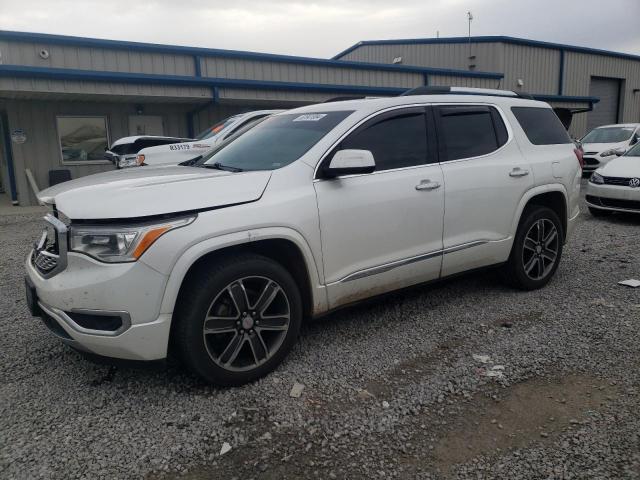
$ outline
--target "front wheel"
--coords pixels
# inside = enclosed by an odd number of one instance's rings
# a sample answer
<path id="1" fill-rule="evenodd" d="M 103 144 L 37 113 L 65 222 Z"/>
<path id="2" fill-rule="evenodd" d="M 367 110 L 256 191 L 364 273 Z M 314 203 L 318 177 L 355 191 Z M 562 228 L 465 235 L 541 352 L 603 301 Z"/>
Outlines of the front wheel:
<path id="1" fill-rule="evenodd" d="M 561 258 L 563 245 L 563 232 L 562 225 L 556 213 L 547 207 L 533 206 L 525 210 L 518 228 L 510 256 L 505 268 L 505 275 L 510 284 L 524 290 L 533 290 L 545 286 L 552 278 L 559 264 Z"/>
<path id="2" fill-rule="evenodd" d="M 196 271 L 184 288 L 176 314 L 175 343 L 183 360 L 190 369 L 208 382 L 223 386 L 238 386 L 255 380 L 267 374 L 279 365 L 297 340 L 302 318 L 302 303 L 298 287 L 289 272 L 278 263 L 265 257 L 251 254 L 231 257 L 215 265 L 208 265 Z"/>

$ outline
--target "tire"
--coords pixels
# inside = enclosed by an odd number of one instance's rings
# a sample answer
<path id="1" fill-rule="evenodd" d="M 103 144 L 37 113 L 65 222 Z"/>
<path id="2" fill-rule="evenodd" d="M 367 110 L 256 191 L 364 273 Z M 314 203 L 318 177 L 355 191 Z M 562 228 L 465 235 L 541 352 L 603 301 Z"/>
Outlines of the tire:
<path id="1" fill-rule="evenodd" d="M 291 274 L 277 262 L 262 256 L 251 254 L 231 256 L 215 264 L 206 264 L 196 270 L 183 287 L 174 318 L 173 342 L 184 364 L 193 372 L 209 383 L 221 386 L 238 386 L 257 380 L 273 370 L 282 362 L 297 340 L 302 319 L 302 302 L 299 290 Z"/>
<path id="2" fill-rule="evenodd" d="M 595 217 L 606 217 L 611 215 L 612 213 L 611 211 L 598 209 L 596 208 L 588 207 L 589 213 Z"/>
<path id="3" fill-rule="evenodd" d="M 561 260 L 564 234 L 561 221 L 554 211 L 546 207 L 533 205 L 524 211 L 516 234 L 509 259 L 504 268 L 505 278 L 511 286 L 524 290 L 535 290 L 543 287 L 551 280 Z M 538 237 L 539 232 L 548 241 L 542 242 Z"/>

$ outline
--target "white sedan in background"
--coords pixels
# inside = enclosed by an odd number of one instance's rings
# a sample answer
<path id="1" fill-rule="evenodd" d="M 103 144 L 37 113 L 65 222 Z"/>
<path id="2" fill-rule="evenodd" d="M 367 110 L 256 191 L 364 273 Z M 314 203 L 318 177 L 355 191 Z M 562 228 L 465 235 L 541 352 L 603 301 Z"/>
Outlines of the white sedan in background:
<path id="1" fill-rule="evenodd" d="M 640 124 L 634 123 L 627 124 L 606 125 L 596 128 L 591 131 L 580 140 L 584 151 L 583 157 L 584 161 L 583 173 L 587 173 L 592 172 L 608 163 L 624 153 L 637 143 L 640 137 Z"/>
<path id="2" fill-rule="evenodd" d="M 244 131 L 270 115 L 282 112 L 284 110 L 260 110 L 234 115 L 219 122 L 198 135 L 193 141 L 156 146 L 143 149 L 138 152 L 136 162 L 137 166 L 149 165 L 153 166 L 164 165 L 175 165 L 201 157 L 212 150 L 216 146 L 240 131 Z"/>
<path id="3" fill-rule="evenodd" d="M 586 193 L 586 201 L 590 212 L 595 216 L 604 216 L 616 211 L 621 212 L 627 212 L 640 213 L 640 143 L 638 143 L 625 154 L 610 161 L 604 166 L 596 170 L 589 180 Z"/>

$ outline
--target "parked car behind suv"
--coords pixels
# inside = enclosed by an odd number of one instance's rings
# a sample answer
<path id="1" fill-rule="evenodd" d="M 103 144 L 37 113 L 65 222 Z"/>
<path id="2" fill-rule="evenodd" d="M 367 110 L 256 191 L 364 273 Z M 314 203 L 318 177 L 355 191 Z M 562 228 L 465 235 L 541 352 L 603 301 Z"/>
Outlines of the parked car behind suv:
<path id="1" fill-rule="evenodd" d="M 41 192 L 40 198 L 54 209 L 45 222 L 55 233 L 45 232 L 26 262 L 28 303 L 66 344 L 97 355 L 136 360 L 164 360 L 170 348 L 193 371 L 215 384 L 238 385 L 257 379 L 276 367 L 295 343 L 302 320 L 375 295 L 482 267 L 500 265 L 511 284 L 525 290 L 544 287 L 554 275 L 577 216 L 581 170 L 571 139 L 549 105 L 503 91 L 465 89 L 435 90 L 420 88 L 400 97 L 338 102 L 309 106 L 272 116 L 195 165 L 115 171 L 71 181 Z"/>
<path id="2" fill-rule="evenodd" d="M 112 162 L 116 168 L 126 168 L 138 166 L 137 159 L 138 152 L 143 149 L 160 145 L 175 144 L 193 140 L 188 138 L 157 136 L 145 135 L 143 136 L 132 136 L 120 138 L 114 142 L 109 149 L 105 151 L 104 158 Z"/>
<path id="3" fill-rule="evenodd" d="M 621 212 L 640 213 L 640 142 L 623 155 L 609 162 L 595 171 L 592 175 L 587 186 L 586 199 L 589 211 L 595 216 L 605 216 L 615 212 Z"/>
<path id="4" fill-rule="evenodd" d="M 192 141 L 151 147 L 140 150 L 137 156 L 136 162 L 138 166 L 176 165 L 180 163 L 190 161 L 207 153 L 215 147 L 242 130 L 246 131 L 253 125 L 270 115 L 281 112 L 283 110 L 260 110 L 234 115 L 219 122 L 202 132 Z"/>
<path id="5" fill-rule="evenodd" d="M 624 154 L 629 148 L 637 143 L 640 136 L 640 124 L 619 124 L 615 125 L 606 125 L 594 129 L 582 138 L 581 141 L 584 151 L 584 173 L 591 173 L 600 167 L 605 165 L 610 161 Z"/>

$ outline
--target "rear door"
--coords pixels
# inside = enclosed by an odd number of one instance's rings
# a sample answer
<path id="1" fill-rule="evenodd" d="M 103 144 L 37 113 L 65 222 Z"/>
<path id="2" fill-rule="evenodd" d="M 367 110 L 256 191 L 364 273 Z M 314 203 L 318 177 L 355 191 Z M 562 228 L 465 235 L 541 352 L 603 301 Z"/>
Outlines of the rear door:
<path id="1" fill-rule="evenodd" d="M 377 169 L 372 173 L 316 180 L 315 187 L 319 211 L 324 268 L 330 306 L 334 307 L 370 296 L 439 277 L 441 261 L 444 190 L 442 172 L 436 160 L 435 139 L 431 128 L 431 135 L 427 135 L 427 122 L 426 110 L 423 106 L 398 109 L 378 115 L 361 126 L 339 143 L 322 162 L 329 162 L 336 151 L 344 149 L 362 149 L 372 151 Z"/>
<path id="2" fill-rule="evenodd" d="M 442 271 L 443 276 L 475 268 L 506 261 L 510 251 L 512 223 L 521 198 L 534 185 L 530 167 L 523 157 L 504 118 L 497 107 L 489 105 L 438 105 L 434 110 L 437 127 L 440 158 L 445 186 L 445 206 L 443 240 L 444 253 Z"/>

